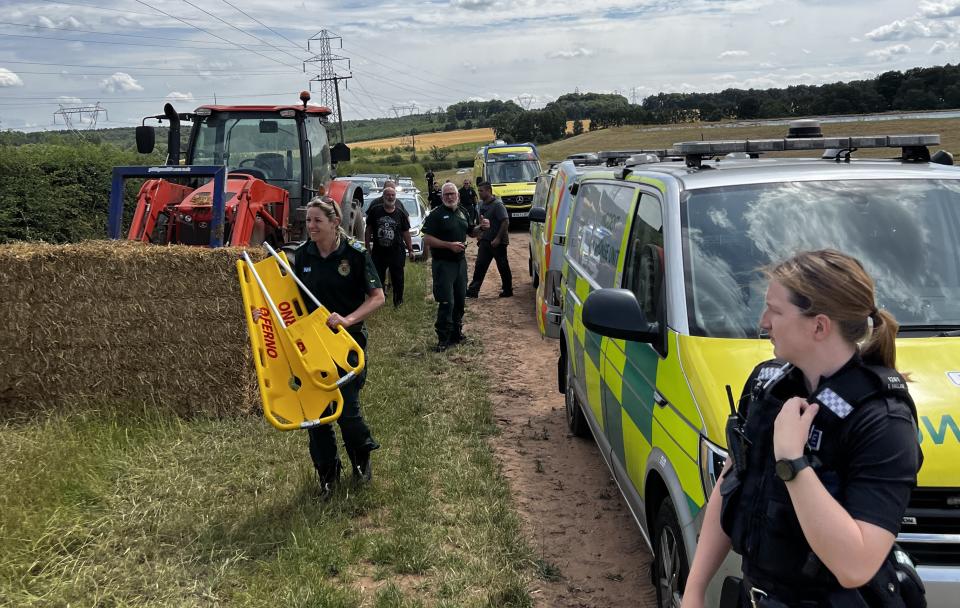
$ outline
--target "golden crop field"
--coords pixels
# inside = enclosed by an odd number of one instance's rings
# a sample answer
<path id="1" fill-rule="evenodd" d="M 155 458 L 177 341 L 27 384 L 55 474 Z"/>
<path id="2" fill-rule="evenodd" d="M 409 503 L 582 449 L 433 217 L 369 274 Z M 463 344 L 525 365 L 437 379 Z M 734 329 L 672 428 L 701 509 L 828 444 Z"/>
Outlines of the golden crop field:
<path id="1" fill-rule="evenodd" d="M 566 131 L 569 135 L 573 133 L 573 126 L 575 122 L 574 120 L 567 120 Z M 588 131 L 591 123 L 591 119 L 583 119 L 581 120 L 584 132 Z"/>
<path id="2" fill-rule="evenodd" d="M 460 130 L 445 132 L 426 133 L 416 136 L 416 150 L 427 150 L 434 146 L 442 148 L 467 143 L 494 141 L 495 137 L 493 130 L 489 128 L 477 128 L 479 129 Z M 350 143 L 350 146 L 356 148 L 379 149 L 388 149 L 403 146 L 411 146 L 411 136 L 398 137 L 370 140 Z"/>

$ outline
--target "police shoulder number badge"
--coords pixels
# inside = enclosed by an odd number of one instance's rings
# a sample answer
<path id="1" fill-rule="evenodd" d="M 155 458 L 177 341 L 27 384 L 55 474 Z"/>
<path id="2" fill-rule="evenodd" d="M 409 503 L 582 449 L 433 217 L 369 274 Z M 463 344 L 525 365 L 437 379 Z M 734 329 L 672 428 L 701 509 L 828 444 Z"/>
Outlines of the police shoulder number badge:
<path id="1" fill-rule="evenodd" d="M 348 260 L 342 259 L 338 267 L 338 271 L 341 276 L 346 277 L 350 274 L 351 270 L 350 265 Z"/>

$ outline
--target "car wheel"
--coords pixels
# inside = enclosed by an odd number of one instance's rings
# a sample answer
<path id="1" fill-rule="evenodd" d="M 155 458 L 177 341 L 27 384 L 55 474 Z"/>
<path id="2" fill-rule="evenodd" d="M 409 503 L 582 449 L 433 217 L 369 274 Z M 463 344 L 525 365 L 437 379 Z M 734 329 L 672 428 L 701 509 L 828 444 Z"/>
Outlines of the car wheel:
<path id="1" fill-rule="evenodd" d="M 532 251 L 529 251 L 528 258 L 528 272 L 529 276 L 533 277 L 534 275 L 533 268 L 533 264 Z"/>
<path id="2" fill-rule="evenodd" d="M 668 496 L 663 499 L 657 512 L 653 528 L 653 538 L 655 551 L 653 567 L 653 575 L 657 596 L 657 605 L 661 608 L 681 608 L 682 593 L 689 571 L 689 567 L 680 527 L 672 499 Z"/>
<path id="3" fill-rule="evenodd" d="M 566 420 L 570 431 L 575 437 L 587 438 L 591 436 L 591 432 L 580 404 L 575 395 L 572 364 L 568 355 L 566 367 L 565 404 Z"/>

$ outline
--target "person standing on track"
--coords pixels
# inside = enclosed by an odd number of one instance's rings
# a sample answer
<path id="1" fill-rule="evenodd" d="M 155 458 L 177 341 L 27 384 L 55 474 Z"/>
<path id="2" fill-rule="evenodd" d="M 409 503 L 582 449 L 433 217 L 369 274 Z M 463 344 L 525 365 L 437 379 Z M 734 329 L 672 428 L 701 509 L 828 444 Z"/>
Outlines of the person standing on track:
<path id="1" fill-rule="evenodd" d="M 425 243 L 431 250 L 432 264 L 433 294 L 438 306 L 435 328 L 439 342 L 434 350 L 441 352 L 465 340 L 462 330 L 462 321 L 464 312 L 467 280 L 467 267 L 464 253 L 468 234 L 475 237 L 490 223 L 476 225 L 469 214 L 459 206 L 459 195 L 455 183 L 445 183 L 441 189 L 443 204 L 432 211 L 425 220 L 422 229 Z"/>
<path id="2" fill-rule="evenodd" d="M 371 206 L 366 217 L 365 241 L 382 284 L 386 284 L 387 272 L 389 271 L 393 295 L 393 303 L 395 307 L 402 305 L 404 292 L 404 270 L 405 260 L 408 255 L 413 259 L 413 254 L 409 219 L 406 212 L 397 202 L 395 187 L 386 186 L 382 195 L 382 204 Z"/>
<path id="3" fill-rule="evenodd" d="M 491 183 L 482 182 L 478 185 L 481 204 L 478 209 L 478 216 L 487 222 L 489 226 L 479 237 L 479 247 L 472 281 L 467 290 L 467 297 L 477 298 L 482 284 L 491 261 L 495 260 L 501 279 L 502 287 L 499 297 L 509 297 L 513 296 L 512 276 L 507 255 L 509 219 L 504 203 L 493 194 Z"/>

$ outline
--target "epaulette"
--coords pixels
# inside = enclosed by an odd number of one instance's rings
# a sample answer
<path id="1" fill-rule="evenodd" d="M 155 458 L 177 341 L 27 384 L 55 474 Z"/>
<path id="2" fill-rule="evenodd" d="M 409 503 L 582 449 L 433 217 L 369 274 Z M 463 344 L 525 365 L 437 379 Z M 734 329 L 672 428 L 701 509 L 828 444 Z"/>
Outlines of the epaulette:
<path id="1" fill-rule="evenodd" d="M 351 237 L 348 237 L 347 241 L 350 246 L 357 251 L 361 253 L 366 253 L 367 250 L 363 243 L 360 241 Z"/>
<path id="2" fill-rule="evenodd" d="M 809 399 L 823 405 L 839 418 L 844 419 L 852 413 L 857 406 L 877 396 L 893 396 L 905 401 L 914 413 L 915 407 L 907 389 L 906 382 L 903 376 L 893 369 L 880 366 L 861 365 L 831 378 L 819 387 Z"/>

